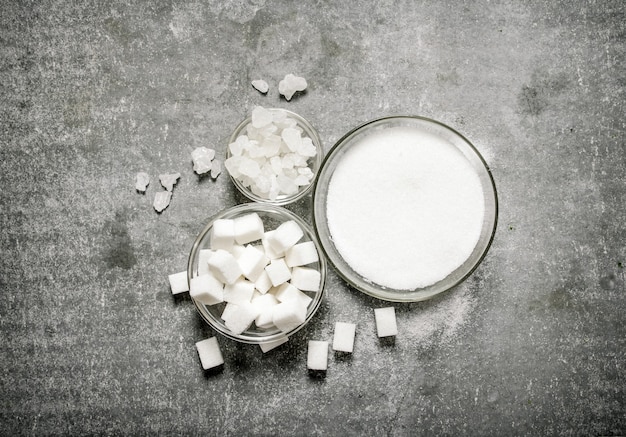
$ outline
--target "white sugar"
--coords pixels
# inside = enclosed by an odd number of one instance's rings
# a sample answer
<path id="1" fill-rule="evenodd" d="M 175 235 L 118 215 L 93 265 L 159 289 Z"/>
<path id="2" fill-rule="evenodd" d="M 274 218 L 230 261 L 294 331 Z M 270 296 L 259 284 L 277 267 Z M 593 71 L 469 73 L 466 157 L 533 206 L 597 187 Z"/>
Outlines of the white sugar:
<path id="1" fill-rule="evenodd" d="M 480 181 L 468 160 L 452 145 L 440 138 L 411 127 L 392 127 L 374 133 L 358 142 L 342 157 L 330 181 L 327 202 L 328 225 L 337 250 L 354 270 L 369 280 L 380 285 L 397 289 L 414 289 L 434 284 L 454 271 L 470 256 L 480 236 L 484 213 L 483 194 Z"/>

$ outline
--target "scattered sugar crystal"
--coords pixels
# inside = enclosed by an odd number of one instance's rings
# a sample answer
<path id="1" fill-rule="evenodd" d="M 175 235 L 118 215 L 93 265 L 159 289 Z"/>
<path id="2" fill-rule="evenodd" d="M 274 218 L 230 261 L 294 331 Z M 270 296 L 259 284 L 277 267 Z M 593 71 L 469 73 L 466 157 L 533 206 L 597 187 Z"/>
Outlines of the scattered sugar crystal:
<path id="1" fill-rule="evenodd" d="M 278 89 L 280 94 L 284 96 L 286 100 L 290 101 L 294 94 L 299 91 L 303 91 L 307 88 L 307 84 L 306 80 L 302 77 L 296 76 L 290 73 L 289 73 L 279 82 Z"/>
<path id="2" fill-rule="evenodd" d="M 170 192 L 172 191 L 174 186 L 177 182 L 180 177 L 180 173 L 175 173 L 171 174 L 163 174 L 159 175 L 159 177 L 161 184 L 166 190 Z"/>
<path id="3" fill-rule="evenodd" d="M 162 212 L 166 208 L 168 207 L 171 199 L 172 195 L 171 191 L 162 191 L 156 193 L 153 204 L 154 209 L 158 212 Z"/>
<path id="4" fill-rule="evenodd" d="M 263 94 L 265 94 L 269 91 L 269 87 L 268 83 L 264 80 L 263 79 L 259 79 L 257 80 L 253 80 L 251 83 L 254 88 L 258 91 Z"/>
<path id="5" fill-rule="evenodd" d="M 135 187 L 138 192 L 145 192 L 150 182 L 150 177 L 147 173 L 143 172 L 140 172 L 136 174 L 136 183 Z"/>
<path id="6" fill-rule="evenodd" d="M 341 352 L 349 353 L 353 353 L 354 342 L 356 330 L 356 324 L 352 323 L 340 322 L 336 322 L 335 324 L 333 341 L 332 346 L 333 350 Z"/>
<path id="7" fill-rule="evenodd" d="M 202 174 L 206 173 L 210 171 L 212 167 L 212 161 L 215 155 L 215 150 L 209 148 L 203 147 L 198 147 L 192 151 L 191 155 L 193 164 L 193 170 L 198 174 Z"/>
<path id="8" fill-rule="evenodd" d="M 211 178 L 215 179 L 221 174 L 222 170 L 222 164 L 220 160 L 215 159 L 212 161 L 210 173 Z"/>

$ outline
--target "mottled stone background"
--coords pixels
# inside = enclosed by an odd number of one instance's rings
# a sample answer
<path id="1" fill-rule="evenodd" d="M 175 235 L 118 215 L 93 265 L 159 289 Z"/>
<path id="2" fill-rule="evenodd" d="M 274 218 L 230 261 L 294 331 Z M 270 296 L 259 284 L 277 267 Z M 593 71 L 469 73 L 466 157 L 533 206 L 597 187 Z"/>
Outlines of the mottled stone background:
<path id="1" fill-rule="evenodd" d="M 6 1 L 0 4 L 0 328 L 0 434 L 5 435 L 522 435 L 626 435 L 626 246 L 626 117 L 626 4 L 622 1 L 286 1 Z M 210 215 L 243 201 L 224 173 L 216 181 L 193 174 L 189 153 L 197 146 L 215 147 L 221 159 L 230 130 L 257 104 L 288 108 L 308 118 L 318 130 L 327 151 L 349 128 L 378 116 L 403 113 L 433 117 L 461 131 L 485 155 L 499 190 L 500 220 L 493 246 L 483 264 L 465 283 L 429 302 L 395 305 L 400 333 L 394 345 L 382 344 L 376 339 L 372 308 L 387 304 L 352 291 L 331 271 L 325 302 L 314 321 L 282 347 L 264 355 L 258 347 L 218 338 L 226 361 L 222 374 L 204 375 L 193 343 L 216 333 L 201 321 L 188 297 L 172 299 L 166 275 L 184 270 L 192 242 Z M 359 326 L 353 358 L 343 361 L 331 354 L 326 379 L 309 379 L 306 369 L 306 340 L 331 340 L 334 321 L 353 321 Z M 170 207 L 159 215 L 151 208 L 160 173 L 181 172 Z M 277 82 L 288 72 L 308 78 L 309 89 L 289 102 L 278 97 Z M 134 191 L 134 174 L 146 170 L 153 178 L 145 196 Z M 260 77 L 269 82 L 271 91 L 263 97 L 249 83 Z M 290 208 L 310 220 L 309 197 Z"/>

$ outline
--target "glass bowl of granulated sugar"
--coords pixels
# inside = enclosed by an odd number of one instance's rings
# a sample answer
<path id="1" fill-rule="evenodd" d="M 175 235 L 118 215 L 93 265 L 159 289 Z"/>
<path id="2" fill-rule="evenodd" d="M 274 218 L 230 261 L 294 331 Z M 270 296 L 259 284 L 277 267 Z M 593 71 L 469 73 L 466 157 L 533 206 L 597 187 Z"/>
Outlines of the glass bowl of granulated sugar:
<path id="1" fill-rule="evenodd" d="M 476 269 L 487 253 L 495 233 L 498 211 L 497 193 L 491 173 L 484 159 L 475 147 L 457 131 L 437 121 L 417 116 L 393 116 L 373 120 L 351 130 L 336 143 L 326 156 L 322 164 L 313 196 L 314 225 L 322 248 L 330 262 L 347 283 L 366 294 L 388 301 L 407 302 L 426 300 L 461 283 Z"/>

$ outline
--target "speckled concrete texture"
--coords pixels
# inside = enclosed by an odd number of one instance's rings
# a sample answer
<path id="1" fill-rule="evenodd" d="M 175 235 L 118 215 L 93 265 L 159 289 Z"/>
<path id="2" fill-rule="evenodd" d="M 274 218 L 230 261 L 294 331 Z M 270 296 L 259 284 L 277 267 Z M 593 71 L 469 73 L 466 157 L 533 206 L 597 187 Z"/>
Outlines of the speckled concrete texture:
<path id="1" fill-rule="evenodd" d="M 5 435 L 562 435 L 626 435 L 626 303 L 624 265 L 626 261 L 626 117 L 626 4 L 622 1 L 416 1 L 316 2 L 266 1 L 41 1 L 4 1 L 0 6 L 0 328 L 0 434 Z M 351 290 L 331 269 L 324 302 L 316 318 L 281 347 L 264 355 L 257 346 L 236 343 L 218 335 L 226 366 L 220 374 L 204 375 L 193 344 L 216 333 L 199 318 L 189 297 L 172 298 L 166 275 L 184 270 L 191 245 L 211 214 L 244 201 L 225 174 L 215 180 L 193 174 L 189 153 L 197 146 L 214 147 L 222 160 L 230 131 L 257 105 L 289 108 L 307 118 L 318 130 L 326 151 L 349 129 L 368 120 L 389 114 L 416 114 L 440 120 L 463 133 L 485 156 L 497 185 L 500 204 L 499 226 L 488 257 L 466 282 L 428 302 L 395 305 L 400 333 L 392 345 L 376 339 L 373 308 L 390 305 Z M 357 323 L 356 345 L 351 358 L 330 355 L 326 378 L 309 378 L 306 368 L 306 341 L 331 340 L 335 321 Z M 181 172 L 170 206 L 160 215 L 151 208 L 160 173 Z M 308 90 L 287 102 L 277 94 L 278 81 L 289 72 L 308 78 Z M 153 179 L 145 195 L 134 191 L 134 175 L 143 170 Z M 288 207 L 310 221 L 311 197 Z M 271 85 L 266 97 L 249 83 L 262 77 Z"/>

